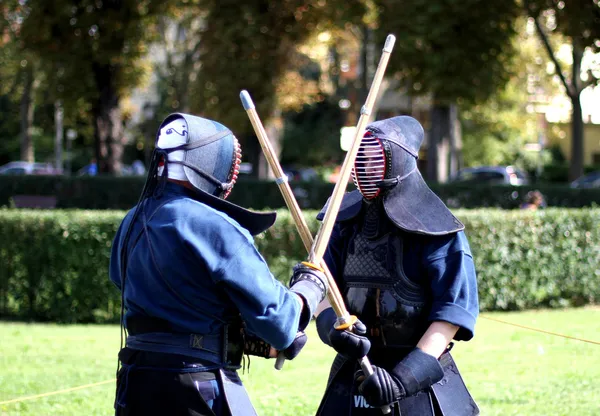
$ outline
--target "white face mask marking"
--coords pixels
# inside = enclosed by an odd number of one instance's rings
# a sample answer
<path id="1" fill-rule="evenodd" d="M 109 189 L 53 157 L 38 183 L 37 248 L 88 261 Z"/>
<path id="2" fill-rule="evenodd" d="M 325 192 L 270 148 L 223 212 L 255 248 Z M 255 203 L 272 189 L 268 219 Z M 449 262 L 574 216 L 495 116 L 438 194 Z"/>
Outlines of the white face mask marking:
<path id="1" fill-rule="evenodd" d="M 167 149 L 186 144 L 188 141 L 188 127 L 186 121 L 182 118 L 177 118 L 164 126 L 160 131 L 157 147 L 163 149 Z M 188 179 L 181 164 L 173 163 L 169 165 L 168 173 L 168 177 L 172 179 L 188 181 Z M 182 162 L 184 159 L 185 151 L 181 150 L 171 152 L 168 156 L 168 161 L 177 161 Z M 163 167 L 159 166 L 157 175 L 162 176 L 163 171 Z"/>

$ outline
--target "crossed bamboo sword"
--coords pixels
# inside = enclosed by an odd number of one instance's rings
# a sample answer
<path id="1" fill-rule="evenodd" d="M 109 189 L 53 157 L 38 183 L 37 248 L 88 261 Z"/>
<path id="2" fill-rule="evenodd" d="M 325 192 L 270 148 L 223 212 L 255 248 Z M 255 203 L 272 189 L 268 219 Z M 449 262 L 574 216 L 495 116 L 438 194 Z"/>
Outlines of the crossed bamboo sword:
<path id="1" fill-rule="evenodd" d="M 314 240 L 304 217 L 293 193 L 255 108 L 254 104 L 248 92 L 244 90 L 240 92 L 240 97 L 259 141 L 264 154 L 272 170 L 276 176 L 276 180 L 286 204 L 291 213 L 297 229 L 305 247 L 309 254 L 308 262 L 322 269 L 328 282 L 327 297 L 337 317 L 335 328 L 339 330 L 351 329 L 358 317 L 351 316 L 345 306 L 343 298 L 332 275 L 323 259 L 346 188 L 358 150 L 372 111 L 395 40 L 395 35 L 388 35 L 383 48 L 381 57 L 365 103 L 361 110 L 352 145 L 346 155 L 340 171 L 339 177 L 329 201 L 323 221 Z M 359 360 L 362 369 L 366 376 L 373 374 L 373 369 L 366 355 Z M 279 352 L 274 368 L 281 369 L 285 359 L 283 352 Z M 386 414 L 391 412 L 390 405 L 386 405 L 380 409 Z"/>

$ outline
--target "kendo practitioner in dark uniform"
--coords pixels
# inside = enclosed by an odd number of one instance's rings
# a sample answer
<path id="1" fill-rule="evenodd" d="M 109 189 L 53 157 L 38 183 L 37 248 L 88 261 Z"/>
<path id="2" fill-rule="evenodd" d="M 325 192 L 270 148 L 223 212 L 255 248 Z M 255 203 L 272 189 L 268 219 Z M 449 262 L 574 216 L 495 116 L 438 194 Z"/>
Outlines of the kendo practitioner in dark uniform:
<path id="1" fill-rule="evenodd" d="M 171 114 L 160 126 L 147 180 L 138 204 L 126 215 L 115 236 L 110 263 L 110 278 L 122 292 L 122 333 L 127 332 L 126 345 L 120 350 L 115 407 L 116 415 L 256 415 L 237 373 L 244 353 L 273 358 L 281 350 L 287 359 L 294 358 L 307 341 L 303 331 L 327 292 L 326 280 L 322 272 L 304 264 L 294 267 L 289 289 L 275 280 L 263 258 L 255 247 L 253 237 L 269 228 L 275 222 L 275 213 L 255 213 L 226 201 L 239 173 L 241 149 L 232 132 L 218 122 L 186 114 Z"/>
<path id="2" fill-rule="evenodd" d="M 469 416 L 479 414 L 479 410 L 466 388 L 450 353 L 453 339 L 467 341 L 473 337 L 478 310 L 478 298 L 475 268 L 463 225 L 428 187 L 417 168 L 417 157 L 424 135 L 422 126 L 412 117 L 401 116 L 370 123 L 360 145 L 352 174 L 357 189 L 345 195 L 324 257 L 340 289 L 349 312 L 359 318 L 352 332 L 335 330 L 336 315 L 331 308 L 324 309 L 317 317 L 316 324 L 320 338 L 338 352 L 331 369 L 329 381 L 317 415 L 381 415 L 380 405 L 392 404 L 392 414 L 406 416 Z M 366 378 L 360 369 L 357 359 L 367 354 L 375 372 Z M 318 216 L 323 219 L 325 208 Z"/>

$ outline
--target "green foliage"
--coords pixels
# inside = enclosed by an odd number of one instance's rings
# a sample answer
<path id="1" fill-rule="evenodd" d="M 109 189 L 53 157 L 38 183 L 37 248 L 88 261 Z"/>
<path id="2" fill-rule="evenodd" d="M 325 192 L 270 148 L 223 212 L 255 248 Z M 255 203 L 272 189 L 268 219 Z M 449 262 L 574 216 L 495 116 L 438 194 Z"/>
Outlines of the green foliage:
<path id="1" fill-rule="evenodd" d="M 562 162 L 551 163 L 544 166 L 541 176 L 540 175 L 541 180 L 548 182 L 568 182 L 569 170 L 569 164 L 564 161 L 560 161 Z M 595 171 L 600 171 L 600 165 L 589 165 L 584 167 L 584 175 Z"/>
<path id="2" fill-rule="evenodd" d="M 74 128 L 78 131 L 78 138 L 73 144 L 78 157 L 83 145 L 87 145 L 90 153 L 86 157 L 86 164 L 93 151 L 93 123 L 90 116 L 89 94 L 85 94 L 85 77 L 79 72 L 68 80 L 70 84 L 66 90 L 64 85 L 65 67 L 63 60 L 52 61 L 48 56 L 56 57 L 44 49 L 40 55 L 35 51 L 36 47 L 29 42 L 27 18 L 36 18 L 27 11 L 34 2 L 23 2 L 11 0 L 3 2 L 3 12 L 0 17 L 0 93 L 0 164 L 21 159 L 20 145 L 22 128 L 19 124 L 26 110 L 23 106 L 24 92 L 29 85 L 33 114 L 32 125 L 28 127 L 30 131 L 34 150 L 34 160 L 42 162 L 54 162 L 55 104 L 57 99 L 64 98 L 62 105 L 64 109 L 64 125 Z M 65 153 L 65 159 L 70 157 Z M 84 142 L 85 137 L 90 140 Z"/>
<path id="3" fill-rule="evenodd" d="M 377 30 L 381 40 L 389 33 L 395 33 L 398 39 L 390 60 L 388 73 L 396 73 L 403 79 L 408 80 L 415 94 L 433 93 L 436 99 L 445 103 L 454 103 L 459 98 L 468 102 L 484 101 L 508 81 L 510 74 L 510 65 L 514 50 L 511 40 L 515 34 L 514 21 L 520 11 L 515 0 L 468 0 L 464 1 L 442 0 L 376 0 L 379 7 L 379 26 Z"/>
<path id="4" fill-rule="evenodd" d="M 556 182 L 567 182 L 569 173 L 569 167 L 568 163 L 564 162 L 558 162 L 545 165 L 541 175 L 541 179 L 545 181 Z"/>
<path id="5" fill-rule="evenodd" d="M 168 13 L 174 2 L 158 1 L 111 0 L 99 1 L 86 0 L 70 1 L 61 0 L 51 1 L 29 0 L 10 7 L 9 12 L 18 16 L 19 40 L 31 64 L 38 63 L 48 84 L 45 89 L 50 101 L 62 100 L 65 111 L 73 120 L 84 118 L 94 126 L 95 151 L 100 171 L 118 173 L 121 165 L 124 116 L 121 112 L 120 101 L 143 81 L 147 69 L 142 59 L 147 53 L 147 43 L 157 38 L 156 25 L 157 16 Z M 82 115 L 82 110 L 87 110 L 88 114 Z"/>
<path id="6" fill-rule="evenodd" d="M 572 107 L 571 124 L 572 128 L 569 179 L 574 180 L 584 173 L 584 145 L 581 94 L 588 87 L 600 83 L 600 68 L 597 63 L 592 62 L 587 69 L 584 65 L 584 57 L 586 52 L 597 53 L 600 49 L 600 3 L 596 0 L 575 0 L 571 1 L 537 0 L 524 0 L 523 5 L 527 14 L 531 17 L 544 48 L 548 54 L 549 62 L 553 65 L 555 73 L 560 80 L 566 94 L 571 101 Z M 571 50 L 570 62 L 562 62 L 558 59 L 559 49 L 551 43 L 551 38 L 557 34 L 561 35 L 568 39 Z M 568 73 L 572 74 L 569 79 Z"/>
<path id="7" fill-rule="evenodd" d="M 494 165 L 516 165 L 525 170 L 535 171 L 539 161 L 544 165 L 553 160 L 554 154 L 543 150 L 540 161 L 538 152 L 524 150 L 525 143 L 537 143 L 543 128 L 540 121 L 541 115 L 535 111 L 535 102 L 539 97 L 555 94 L 556 87 L 552 82 L 551 76 L 546 73 L 544 51 L 540 50 L 537 38 L 526 30 L 526 18 L 520 18 L 515 23 L 518 33 L 513 42 L 516 53 L 511 71 L 513 75 L 505 87 L 496 91 L 487 101 L 463 107 L 459 115 L 461 119 L 463 146 L 463 158 L 465 166 Z"/>
<path id="8" fill-rule="evenodd" d="M 266 120 L 272 116 L 282 92 L 304 87 L 301 79 L 292 77 L 295 83 L 292 89 L 281 85 L 294 57 L 295 48 L 305 42 L 311 35 L 332 28 L 359 22 L 364 12 L 363 2 L 359 0 L 291 0 L 277 1 L 251 0 L 241 3 L 235 0 L 217 1 L 206 1 L 206 26 L 202 36 L 201 62 L 203 74 L 196 83 L 197 92 L 191 107 L 193 111 L 199 112 L 222 122 L 243 136 L 252 131 L 244 111 L 231 111 L 241 107 L 239 96 L 241 90 L 246 89 L 250 92 L 260 115 Z"/>
<path id="9" fill-rule="evenodd" d="M 19 137 L 18 108 L 9 95 L 0 95 L 0 136 L 3 140 L 0 140 L 0 165 L 7 163 L 12 160 L 18 159 L 20 146 Z"/>
<path id="10" fill-rule="evenodd" d="M 475 186 L 457 183 L 444 185 L 430 184 L 431 189 L 449 206 L 455 208 L 475 208 L 490 207 L 508 209 L 517 209 L 523 203 L 528 192 L 534 190 L 541 191 L 549 207 L 594 207 L 600 205 L 600 189 L 574 189 L 566 185 L 543 183 L 534 186 L 484 185 Z"/>
<path id="11" fill-rule="evenodd" d="M 0 253 L 2 263 L 0 283 L 0 311 L 3 316 L 12 316 L 29 319 L 65 322 L 102 322 L 118 315 L 121 300 L 114 296 L 115 288 L 107 278 L 111 241 L 123 216 L 123 212 L 103 212 L 101 216 L 94 212 L 68 211 L 45 212 L 1 210 L 2 223 L 0 238 L 10 244 L 3 244 Z"/>
<path id="12" fill-rule="evenodd" d="M 57 208 L 106 209 L 128 209 L 136 204 L 144 183 L 144 179 L 137 177 L 126 177 L 118 178 L 107 176 L 88 177 L 48 176 L 35 176 L 26 175 L 22 176 L 0 176 L 0 206 L 11 206 L 14 195 L 29 195 L 52 196 L 57 197 Z"/>
<path id="13" fill-rule="evenodd" d="M 463 131 L 463 157 L 465 166 L 496 165 L 514 165 L 526 142 L 536 142 L 536 115 L 525 111 L 527 92 L 522 88 L 522 84 L 512 81 L 505 89 L 498 92 L 487 102 L 473 106 L 463 111 L 461 115 Z"/>
<path id="14" fill-rule="evenodd" d="M 18 8 L 18 1 L 14 0 L 4 0 L 0 10 L 0 96 L 7 95 L 11 96 L 15 94 L 15 91 L 22 65 L 20 54 L 20 48 L 17 41 L 18 35 L 18 15 L 12 11 Z"/>
<path id="15" fill-rule="evenodd" d="M 0 206 L 12 206 L 12 200 L 15 195 L 29 195 L 52 196 L 57 197 L 57 208 L 104 209 L 128 209 L 136 204 L 144 184 L 145 178 L 139 177 L 115 177 L 102 175 L 93 177 L 87 176 L 78 177 L 56 176 L 16 176 L 0 175 Z M 279 208 L 285 206 L 280 190 L 274 182 L 262 181 L 246 178 L 240 178 L 228 200 L 242 206 L 259 210 L 270 208 Z M 320 208 L 331 194 L 334 185 L 329 183 L 313 182 L 309 183 L 295 182 L 290 184 L 295 191 L 299 192 L 297 199 L 300 205 L 305 208 L 309 207 Z"/>
<path id="16" fill-rule="evenodd" d="M 549 29 L 554 30 L 570 38 L 579 47 L 584 48 L 588 48 L 595 53 L 600 52 L 600 44 L 596 41 L 600 40 L 600 4 L 595 0 L 572 0 L 568 1 L 542 0 L 525 0 L 524 3 L 529 14 L 533 17 L 542 16 L 546 18 L 551 18 L 552 23 L 546 26 Z"/>
<path id="17" fill-rule="evenodd" d="M 458 212 L 458 217 L 466 221 L 468 236 L 478 272 L 480 303 L 483 310 L 518 310 L 542 306 L 553 307 L 571 305 L 579 305 L 600 301 L 600 211 L 596 209 L 570 210 L 549 209 L 544 211 L 516 211 L 506 212 L 487 210 L 473 213 L 464 211 Z"/>
<path id="18" fill-rule="evenodd" d="M 338 105 L 329 101 L 323 101 L 310 106 L 306 105 L 300 112 L 291 112 L 287 114 L 283 139 L 283 148 L 280 160 L 283 165 L 292 163 L 304 166 L 318 166 L 329 161 L 339 162 L 343 161 L 344 153 L 340 147 L 340 130 L 343 125 L 344 118 Z"/>
<path id="19" fill-rule="evenodd" d="M 129 209 L 137 203 L 145 178 L 139 177 L 85 176 L 79 177 L 57 176 L 16 176 L 0 175 L 0 206 L 13 206 L 13 197 L 18 195 L 56 196 L 58 208 L 102 209 Z M 600 189 L 574 189 L 565 184 L 540 183 L 533 186 L 483 185 L 477 186 L 454 183 L 430 184 L 431 189 L 450 207 L 459 208 L 495 207 L 509 209 L 518 208 L 527 192 L 536 189 L 543 193 L 549 206 L 554 207 L 586 207 L 600 204 Z M 241 177 L 238 181 L 228 200 L 239 205 L 257 210 L 283 208 L 285 204 L 278 187 L 274 182 Z M 304 182 L 290 180 L 290 185 L 300 206 L 304 209 L 321 209 L 331 194 L 335 184 L 318 181 Z M 562 179 L 560 167 L 555 173 L 557 179 Z"/>
<path id="20" fill-rule="evenodd" d="M 156 16 L 167 12 L 170 6 L 169 2 L 108 1 L 96 2 L 87 0 L 69 1 L 58 0 L 53 2 L 33 0 L 27 2 L 22 13 L 24 19 L 21 26 L 21 36 L 27 48 L 37 52 L 46 63 L 58 65 L 50 69 L 59 71 L 53 77 L 56 83 L 63 86 L 61 95 L 74 98 L 81 94 L 91 100 L 98 98 L 99 90 L 95 89 L 99 80 L 93 77 L 101 75 L 103 67 L 112 67 L 114 80 L 104 80 L 116 86 L 120 92 L 129 91 L 140 82 L 141 59 L 147 51 L 145 44 L 156 37 L 155 22 Z M 74 78 L 79 82 L 73 83 Z"/>
<path id="21" fill-rule="evenodd" d="M 50 212 L 0 210 L 0 240 L 11 243 L 0 246 L 0 316 L 63 322 L 114 322 L 118 318 L 120 301 L 118 292 L 109 280 L 107 272 L 112 239 L 125 212 L 54 211 Z M 578 305 L 600 301 L 600 209 L 551 209 L 543 211 L 502 211 L 501 210 L 457 211 L 457 216 L 465 223 L 478 273 L 480 302 L 483 310 L 509 310 L 548 306 Z M 279 211 L 276 225 L 255 239 L 257 246 L 269 264 L 275 276 L 283 282 L 287 282 L 292 265 L 306 257 L 305 249 L 297 233 L 290 214 L 286 211 Z M 314 235 L 319 227 L 313 210 L 304 214 Z"/>

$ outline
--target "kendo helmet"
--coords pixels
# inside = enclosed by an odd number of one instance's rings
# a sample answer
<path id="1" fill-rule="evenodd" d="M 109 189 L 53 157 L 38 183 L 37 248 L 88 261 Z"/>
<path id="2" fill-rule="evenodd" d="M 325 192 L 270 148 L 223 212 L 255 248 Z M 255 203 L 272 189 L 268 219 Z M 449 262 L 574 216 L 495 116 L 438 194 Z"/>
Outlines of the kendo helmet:
<path id="1" fill-rule="evenodd" d="M 226 200 L 238 178 L 242 154 L 240 144 L 232 132 L 225 126 L 215 121 L 183 113 L 172 113 L 162 122 L 157 133 L 154 152 L 141 199 L 149 197 L 161 197 L 168 179 L 189 182 L 193 189 L 193 198 L 227 214 L 253 235 L 257 235 L 272 226 L 276 218 L 275 212 L 253 212 Z"/>
<path id="2" fill-rule="evenodd" d="M 352 171 L 352 176 L 355 186 L 366 200 L 372 200 L 383 194 L 385 190 L 394 187 L 416 171 L 417 167 L 418 152 L 423 138 L 423 130 L 418 121 L 411 117 L 405 116 L 400 116 L 392 119 L 397 127 L 403 126 L 396 135 L 387 135 L 382 122 L 376 122 L 369 125 L 360 144 Z"/>
<path id="3" fill-rule="evenodd" d="M 223 199 L 229 195 L 238 177 L 242 154 L 240 145 L 237 139 L 228 128 L 215 121 L 191 115 L 176 113 L 167 117 L 160 126 L 156 141 L 156 148 L 159 159 L 158 163 L 159 167 L 158 175 L 178 180 L 188 181 L 198 190 Z"/>
<path id="4" fill-rule="evenodd" d="M 427 185 L 417 167 L 418 153 L 424 138 L 424 130 L 417 120 L 409 116 L 399 116 L 370 123 L 361 142 L 353 168 L 352 175 L 357 190 L 347 193 L 342 201 L 336 221 L 345 221 L 355 217 L 363 210 L 366 202 L 381 202 L 385 214 L 395 226 L 408 232 L 432 235 L 441 235 L 458 232 L 465 226 L 450 212 L 444 203 Z M 322 219 L 327 208 L 327 204 L 316 217 Z"/>

